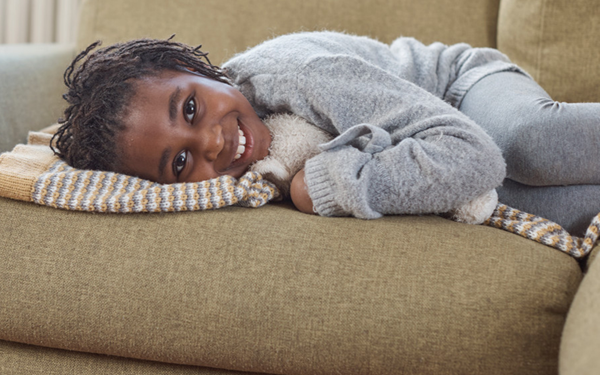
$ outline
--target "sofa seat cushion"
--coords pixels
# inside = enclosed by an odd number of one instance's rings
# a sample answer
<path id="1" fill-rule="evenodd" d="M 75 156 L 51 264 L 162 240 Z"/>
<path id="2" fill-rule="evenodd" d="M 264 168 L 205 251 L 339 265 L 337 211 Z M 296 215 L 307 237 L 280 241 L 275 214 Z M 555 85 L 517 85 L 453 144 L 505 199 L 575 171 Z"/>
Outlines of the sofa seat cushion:
<path id="1" fill-rule="evenodd" d="M 436 217 L 386 217 L 372 222 L 350 218 L 325 218 L 299 213 L 286 204 L 270 204 L 259 209 L 229 208 L 213 211 L 170 214 L 95 214 L 66 211 L 0 198 L 0 248 L 4 249 L 0 269 L 0 339 L 48 347 L 165 362 L 246 371 L 293 374 L 320 374 L 339 372 L 347 374 L 390 373 L 431 374 L 547 374 L 556 372 L 559 343 L 565 316 L 581 278 L 578 262 L 564 253 L 498 229 L 460 224 Z"/>
<path id="2" fill-rule="evenodd" d="M 4 341 L 0 341 L 0 373 L 7 375 L 11 374 L 18 375 L 24 374 L 29 375 L 61 375 L 65 374 L 88 375 L 108 374 L 113 375 L 258 375 L 258 374 L 192 366 L 178 365 L 139 360 L 110 356 L 70 351 Z"/>

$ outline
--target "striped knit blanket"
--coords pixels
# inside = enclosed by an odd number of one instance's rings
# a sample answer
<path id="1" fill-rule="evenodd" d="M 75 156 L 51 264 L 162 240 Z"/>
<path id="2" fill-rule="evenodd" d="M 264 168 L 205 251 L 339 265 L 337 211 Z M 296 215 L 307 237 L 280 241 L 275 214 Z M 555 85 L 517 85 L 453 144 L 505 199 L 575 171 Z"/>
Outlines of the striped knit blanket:
<path id="1" fill-rule="evenodd" d="M 117 173 L 74 169 L 55 156 L 48 146 L 52 134 L 32 132 L 27 145 L 17 145 L 12 152 L 0 154 L 0 196 L 68 210 L 123 213 L 150 212 L 191 211 L 215 209 L 227 206 L 259 207 L 278 196 L 278 191 L 272 183 L 262 179 L 261 175 L 255 172 L 248 172 L 238 180 L 228 175 L 202 182 L 194 183 L 160 184 L 131 176 Z"/>
<path id="2" fill-rule="evenodd" d="M 17 145 L 13 151 L 0 155 L 0 196 L 68 210 L 122 213 L 195 211 L 215 209 L 228 206 L 259 207 L 278 196 L 279 192 L 273 184 L 265 180 L 257 172 L 249 172 L 237 180 L 229 175 L 202 182 L 194 183 L 160 184 L 118 173 L 74 169 L 56 157 L 48 146 L 51 135 L 46 133 L 32 132 L 27 145 Z M 593 219 L 584 238 L 572 236 L 558 224 L 537 216 L 522 212 L 499 203 L 494 212 L 484 225 L 502 229 L 557 249 L 579 259 L 590 253 L 600 233 L 600 213 Z"/>
<path id="3" fill-rule="evenodd" d="M 529 214 L 507 206 L 503 204 L 498 204 L 492 216 L 485 221 L 484 225 L 502 229 L 507 231 L 552 247 L 568 254 L 576 258 L 582 258 L 589 254 L 593 248 L 598 238 L 600 231 L 600 213 L 594 217 L 583 238 L 572 236 L 563 228 L 558 224 L 535 215 Z"/>
<path id="4" fill-rule="evenodd" d="M 228 175 L 202 182 L 192 183 L 160 184 L 131 176 L 111 172 L 80 170 L 74 169 L 59 159 L 33 184 L 32 201 L 38 204 L 69 210 L 120 213 L 162 212 L 207 210 L 236 205 L 247 207 L 260 207 L 279 194 L 274 185 L 264 179 L 257 172 L 248 172 L 238 180 Z"/>

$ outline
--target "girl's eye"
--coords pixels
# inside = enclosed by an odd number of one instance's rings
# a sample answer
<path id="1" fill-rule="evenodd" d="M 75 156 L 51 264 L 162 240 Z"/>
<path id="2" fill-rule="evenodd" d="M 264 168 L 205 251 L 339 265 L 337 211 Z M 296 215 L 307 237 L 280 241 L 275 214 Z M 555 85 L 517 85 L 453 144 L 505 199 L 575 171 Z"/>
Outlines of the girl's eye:
<path id="1" fill-rule="evenodd" d="M 183 170 L 185 168 L 187 159 L 187 155 L 186 151 L 184 151 L 177 155 L 173 163 L 173 170 L 175 175 L 178 177 Z"/>
<path id="2" fill-rule="evenodd" d="M 192 99 L 188 100 L 184 107 L 184 115 L 186 119 L 190 122 L 192 122 L 195 116 L 196 112 L 196 104 L 193 98 L 190 98 Z"/>

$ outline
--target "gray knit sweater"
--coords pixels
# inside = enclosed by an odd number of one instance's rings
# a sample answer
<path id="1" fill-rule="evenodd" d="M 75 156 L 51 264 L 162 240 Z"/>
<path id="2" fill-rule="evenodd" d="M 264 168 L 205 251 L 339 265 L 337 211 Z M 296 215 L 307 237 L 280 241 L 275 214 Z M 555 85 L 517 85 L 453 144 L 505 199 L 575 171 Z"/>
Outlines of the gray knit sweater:
<path id="1" fill-rule="evenodd" d="M 521 71 L 502 54 L 495 49 L 476 49 L 464 44 L 448 46 L 438 43 L 427 46 L 411 38 L 399 38 L 389 46 L 368 38 L 330 32 L 290 34 L 270 40 L 236 56 L 223 65 L 234 84 L 249 101 L 259 116 L 263 117 L 272 113 L 289 112 L 299 115 L 337 138 L 321 146 L 323 151 L 305 163 L 306 182 L 316 211 L 323 216 L 355 216 L 361 218 L 376 218 L 386 214 L 418 214 L 447 212 L 500 185 L 505 175 L 505 164 L 499 149 L 481 128 L 456 109 L 468 89 L 478 80 L 491 73 L 510 70 Z"/>

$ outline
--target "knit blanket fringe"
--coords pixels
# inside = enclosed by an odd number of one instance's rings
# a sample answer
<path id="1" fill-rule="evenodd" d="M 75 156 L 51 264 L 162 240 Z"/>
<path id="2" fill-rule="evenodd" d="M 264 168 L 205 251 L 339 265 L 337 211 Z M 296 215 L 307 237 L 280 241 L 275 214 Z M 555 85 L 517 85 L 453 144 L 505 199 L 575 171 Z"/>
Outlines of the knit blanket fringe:
<path id="1" fill-rule="evenodd" d="M 491 217 L 484 222 L 485 225 L 501 229 L 554 248 L 566 253 L 576 258 L 582 258 L 589 254 L 597 240 L 600 232 L 600 213 L 594 217 L 583 238 L 572 236 L 563 228 L 558 224 L 538 216 L 526 213 L 503 204 L 499 203 Z"/>

